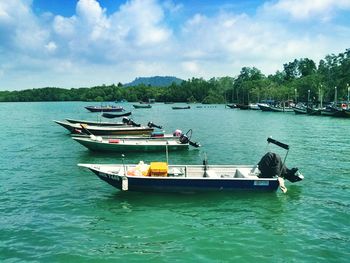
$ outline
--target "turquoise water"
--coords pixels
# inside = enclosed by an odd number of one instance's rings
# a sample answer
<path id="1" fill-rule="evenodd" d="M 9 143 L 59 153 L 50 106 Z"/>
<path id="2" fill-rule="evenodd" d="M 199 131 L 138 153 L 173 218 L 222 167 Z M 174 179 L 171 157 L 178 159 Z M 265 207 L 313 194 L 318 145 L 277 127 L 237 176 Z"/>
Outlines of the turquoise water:
<path id="1" fill-rule="evenodd" d="M 171 105 L 157 104 L 151 109 L 133 109 L 131 104 L 123 104 L 126 109 L 132 108 L 134 121 L 145 123 L 149 121 L 162 125 L 169 133 L 178 128 L 184 131 L 193 128 L 193 140 L 200 142 L 203 146 L 200 150 L 192 149 L 187 152 L 169 153 L 170 162 L 200 164 L 205 153 L 210 164 L 256 164 L 267 150 L 266 137 L 271 136 L 292 146 L 286 163 L 290 167 L 298 166 L 305 176 L 305 181 L 294 184 L 287 182 L 288 193 L 264 193 L 160 194 L 121 192 L 95 177 L 90 171 L 77 167 L 77 163 L 121 163 L 120 154 L 109 155 L 92 153 L 71 139 L 67 131 L 52 121 L 67 118 L 97 119 L 98 114 L 88 112 L 83 108 L 91 103 L 76 102 L 52 103 L 0 103 L 1 138 L 0 167 L 0 262 L 7 262 L 240 262 L 328 262 L 348 262 L 350 255 L 350 163 L 349 159 L 350 131 L 350 120 L 316 116 L 298 116 L 293 113 L 274 113 L 225 109 L 223 104 L 208 108 L 196 108 L 194 104 L 190 110 L 173 111 Z M 165 160 L 165 153 L 143 154 L 134 153 L 126 156 L 127 162 Z M 269 150 L 284 154 L 282 150 L 270 145 Z"/>

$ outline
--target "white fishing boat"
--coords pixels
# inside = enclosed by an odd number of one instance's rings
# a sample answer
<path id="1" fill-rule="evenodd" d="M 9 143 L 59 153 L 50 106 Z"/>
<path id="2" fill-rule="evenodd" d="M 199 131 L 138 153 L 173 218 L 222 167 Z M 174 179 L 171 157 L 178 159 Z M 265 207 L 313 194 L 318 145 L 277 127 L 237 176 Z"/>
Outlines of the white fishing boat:
<path id="1" fill-rule="evenodd" d="M 89 125 L 77 123 L 73 123 L 62 121 L 60 121 L 54 120 L 54 122 L 60 125 L 68 130 L 72 133 L 81 133 L 97 135 L 136 135 L 145 134 L 150 135 L 154 130 L 153 128 L 144 126 L 136 127 L 128 125 L 122 126 L 101 126 Z"/>
<path id="2" fill-rule="evenodd" d="M 283 177 L 293 182 L 301 181 L 303 177 L 300 173 L 294 174 L 295 169 L 289 170 L 284 166 L 285 158 L 283 163 L 278 159 L 271 159 L 270 156 L 278 156 L 269 153 L 261 159 L 258 165 L 208 165 L 207 159 L 203 161 L 203 165 L 168 165 L 168 162 L 153 162 L 146 164 L 142 161 L 137 164 L 124 164 L 124 158 L 122 164 L 78 164 L 78 166 L 85 167 L 89 169 L 101 179 L 114 187 L 124 191 L 176 192 L 216 191 L 250 190 L 255 191 L 275 191 L 280 187 L 283 192 L 287 191 Z M 286 149 L 290 149 L 288 145 L 269 138 L 268 141 Z"/>
<path id="3" fill-rule="evenodd" d="M 182 134 L 180 130 L 176 130 L 172 136 L 162 137 L 161 136 L 155 137 L 150 136 L 146 138 L 142 136 L 138 137 L 134 136 L 108 138 L 99 136 L 91 135 L 88 137 L 71 137 L 76 141 L 87 148 L 92 151 L 113 152 L 147 152 L 166 151 L 170 151 L 187 150 L 190 145 L 197 148 L 200 147 L 200 143 L 193 142 L 190 140 L 192 136 L 192 130 L 189 130 L 186 134 Z"/>

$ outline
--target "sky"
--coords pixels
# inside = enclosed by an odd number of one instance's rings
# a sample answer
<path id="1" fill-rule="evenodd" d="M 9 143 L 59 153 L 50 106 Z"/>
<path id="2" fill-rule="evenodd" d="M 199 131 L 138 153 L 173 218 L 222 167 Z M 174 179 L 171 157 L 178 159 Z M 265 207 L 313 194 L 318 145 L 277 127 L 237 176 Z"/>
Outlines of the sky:
<path id="1" fill-rule="evenodd" d="M 283 65 L 296 59 L 307 58 L 314 60 L 316 64 L 328 54 L 338 54 L 350 48 L 350 0 L 199 0 L 9 0 L 0 0 L 0 91 L 9 90 L 18 90 L 47 87 L 74 88 L 132 82 L 137 77 L 164 76 L 175 76 L 186 80 L 193 77 L 208 79 L 214 77 L 237 76 L 243 67 L 256 67 L 266 75 L 283 70 Z"/>

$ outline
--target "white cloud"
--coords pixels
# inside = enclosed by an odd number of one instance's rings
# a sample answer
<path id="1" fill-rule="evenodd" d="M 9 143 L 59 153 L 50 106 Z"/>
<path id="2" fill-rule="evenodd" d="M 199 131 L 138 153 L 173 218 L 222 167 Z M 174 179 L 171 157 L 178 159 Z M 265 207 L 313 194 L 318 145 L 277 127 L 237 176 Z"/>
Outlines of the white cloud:
<path id="1" fill-rule="evenodd" d="M 182 65 L 184 69 L 184 70 L 188 71 L 193 74 L 196 75 L 198 75 L 200 73 L 200 69 L 198 63 L 195 61 L 184 61 L 182 64 Z"/>
<path id="2" fill-rule="evenodd" d="M 31 9 L 31 1 L 12 0 L 14 1 L 0 1 L 0 46 L 3 45 L 14 49 L 18 52 L 29 52 L 33 55 L 44 47 L 47 42 L 48 36 L 48 30 L 40 25 L 37 17 L 33 13 Z"/>
<path id="3" fill-rule="evenodd" d="M 49 43 L 45 45 L 46 50 L 51 53 L 55 52 L 57 48 L 57 44 L 56 46 L 55 42 L 50 41 Z"/>
<path id="4" fill-rule="evenodd" d="M 330 20 L 336 10 L 350 10 L 350 0 L 301 0 L 280 0 L 276 2 L 267 2 L 264 6 L 263 11 L 271 14 L 275 14 L 280 15 L 287 14 L 294 19 L 301 20 L 313 18 L 316 18 L 320 20 L 326 21 Z"/>
<path id="5" fill-rule="evenodd" d="M 187 79 L 193 77 L 211 78 L 228 75 L 236 76 L 244 66 L 257 67 L 266 75 L 282 68 L 283 64 L 298 58 L 306 57 L 314 59 L 316 63 L 327 54 L 344 52 L 350 42 L 350 30 L 348 24 L 335 24 L 333 19 L 339 10 L 345 11 L 350 8 L 350 1 L 309 0 L 303 1 L 286 0 L 270 1 L 260 7 L 256 15 L 241 14 L 222 11 L 209 14 L 195 13 L 175 27 L 168 23 L 176 21 L 186 13 L 186 3 L 179 5 L 170 0 L 130 0 L 121 5 L 117 11 L 110 13 L 95 0 L 81 0 L 77 2 L 75 14 L 69 17 L 49 14 L 38 16 L 33 13 L 31 0 L 20 0 L 0 1 L 0 68 L 2 73 L 0 87 L 26 88 L 48 86 L 74 87 L 131 81 L 134 77 L 157 75 L 172 75 Z M 19 75 L 31 75 L 31 78 L 15 78 Z M 315 18 L 311 23 L 305 24 L 306 19 Z M 286 14 L 293 19 L 285 19 Z M 172 19 L 173 14 L 177 19 Z"/>

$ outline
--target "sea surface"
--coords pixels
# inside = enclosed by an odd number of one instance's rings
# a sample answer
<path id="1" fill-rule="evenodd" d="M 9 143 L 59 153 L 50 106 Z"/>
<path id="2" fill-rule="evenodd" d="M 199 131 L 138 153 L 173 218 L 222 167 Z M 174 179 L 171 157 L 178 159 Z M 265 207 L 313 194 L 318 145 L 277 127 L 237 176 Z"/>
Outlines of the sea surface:
<path id="1" fill-rule="evenodd" d="M 145 124 L 149 121 L 162 126 L 169 134 L 176 129 L 193 130 L 192 140 L 200 142 L 203 147 L 183 152 L 169 152 L 169 162 L 175 164 L 201 164 L 206 154 L 209 164 L 256 164 L 267 151 L 274 151 L 284 157 L 285 151 L 272 145 L 267 146 L 266 139 L 270 136 L 290 145 L 287 161 L 287 167 L 298 167 L 305 177 L 304 181 L 293 184 L 286 181 L 288 192 L 264 193 L 239 192 L 231 193 L 216 193 L 166 194 L 122 192 L 103 182 L 88 170 L 77 166 L 78 163 L 121 163 L 121 154 L 93 153 L 71 139 L 68 131 L 52 121 L 68 118 L 98 120 L 100 115 L 96 113 L 89 113 L 83 106 L 101 104 L 81 102 L 40 102 L 34 103 L 0 103 L 0 262 L 257 262 L 350 262 L 350 120 L 318 116 L 300 116 L 293 113 L 275 113 L 229 109 L 222 105 L 203 105 L 191 104 L 190 110 L 172 110 L 172 105 L 155 103 L 151 109 L 133 109 L 131 103 L 118 104 L 133 112 L 133 121 Z M 151 154 L 135 153 L 126 155 L 126 163 L 166 161 L 165 152 Z"/>

